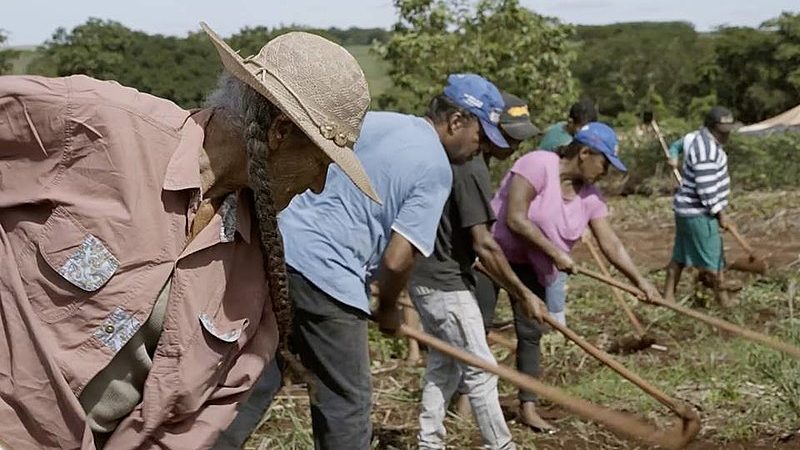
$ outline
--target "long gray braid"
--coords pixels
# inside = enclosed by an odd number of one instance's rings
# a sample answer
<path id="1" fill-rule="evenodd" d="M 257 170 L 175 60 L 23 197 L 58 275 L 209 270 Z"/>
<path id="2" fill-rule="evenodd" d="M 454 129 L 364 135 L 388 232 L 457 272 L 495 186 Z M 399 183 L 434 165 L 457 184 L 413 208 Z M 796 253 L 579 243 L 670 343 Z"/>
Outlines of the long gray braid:
<path id="1" fill-rule="evenodd" d="M 245 134 L 248 159 L 248 166 L 250 185 L 254 193 L 256 215 L 258 220 L 264 256 L 265 270 L 268 278 L 269 288 L 273 311 L 277 320 L 280 340 L 283 349 L 286 349 L 291 331 L 292 307 L 288 294 L 288 286 L 282 238 L 279 232 L 271 185 L 267 169 L 267 161 L 269 149 L 267 145 L 267 125 L 271 120 L 269 108 L 264 108 L 253 101 L 245 111 Z"/>
<path id="2" fill-rule="evenodd" d="M 277 321 L 282 351 L 287 348 L 291 331 L 292 313 L 292 306 L 288 296 L 288 287 L 282 239 L 278 227 L 267 163 L 269 152 L 267 141 L 267 130 L 271 121 L 281 112 L 278 108 L 249 86 L 227 73 L 223 73 L 218 82 L 217 88 L 209 94 L 205 105 L 215 109 L 215 114 L 223 115 L 233 129 L 239 130 L 246 140 L 249 184 L 254 194 L 255 211 L 258 222 L 264 258 L 264 267 L 268 281 L 272 308 Z"/>

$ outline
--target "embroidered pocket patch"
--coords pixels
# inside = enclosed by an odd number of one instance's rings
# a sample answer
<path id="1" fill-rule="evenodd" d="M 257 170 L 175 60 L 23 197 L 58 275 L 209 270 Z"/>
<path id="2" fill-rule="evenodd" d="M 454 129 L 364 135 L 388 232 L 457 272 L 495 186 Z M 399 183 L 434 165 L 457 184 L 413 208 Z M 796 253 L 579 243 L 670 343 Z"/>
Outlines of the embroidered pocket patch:
<path id="1" fill-rule="evenodd" d="M 74 285 L 87 292 L 95 291 L 104 285 L 119 268 L 119 262 L 100 240 L 92 234 L 87 234 L 80 245 L 67 259 L 58 271 L 60 275 Z"/>
<path id="2" fill-rule="evenodd" d="M 228 343 L 236 342 L 241 336 L 243 330 L 249 325 L 249 319 L 244 319 L 234 324 L 234 328 L 226 331 L 218 330 L 214 323 L 212 318 L 206 313 L 199 314 L 199 319 L 204 329 L 216 338 Z"/>
<path id="3" fill-rule="evenodd" d="M 95 331 L 94 336 L 98 339 L 105 345 L 110 348 L 116 353 L 127 343 L 140 327 L 140 322 L 127 311 L 118 306 L 106 319 L 103 325 Z"/>

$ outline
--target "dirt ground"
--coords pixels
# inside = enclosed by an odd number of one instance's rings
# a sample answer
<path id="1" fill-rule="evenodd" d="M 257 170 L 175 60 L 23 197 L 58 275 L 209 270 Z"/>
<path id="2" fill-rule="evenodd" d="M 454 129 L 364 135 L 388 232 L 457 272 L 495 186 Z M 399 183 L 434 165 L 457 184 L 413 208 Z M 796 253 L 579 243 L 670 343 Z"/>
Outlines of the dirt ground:
<path id="1" fill-rule="evenodd" d="M 746 284 L 775 282 L 782 277 L 800 275 L 800 196 L 793 192 L 747 194 L 732 212 L 735 223 L 760 256 L 767 257 L 771 270 L 765 277 L 739 273 L 733 275 Z M 390 339 L 378 348 L 372 338 L 374 396 L 373 413 L 374 449 L 409 449 L 415 447 L 420 381 L 424 368 L 404 363 L 405 347 L 396 348 Z M 663 282 L 663 270 L 670 258 L 674 227 L 668 198 L 652 199 L 615 199 L 611 201 L 613 226 L 636 262 L 654 281 Z M 512 387 L 506 386 L 501 389 L 501 403 L 518 447 L 522 449 L 643 449 L 647 447 L 618 438 L 600 427 L 575 420 L 562 410 L 544 402 L 542 414 L 560 429 L 554 436 L 537 434 L 518 423 L 516 396 Z M 294 385 L 281 391 L 266 419 L 245 447 L 255 449 L 312 448 L 307 394 L 302 386 Z M 736 411 L 701 411 L 704 429 L 688 449 L 777 450 L 800 449 L 800 418 L 789 419 L 788 426 L 775 427 L 766 425 L 751 425 L 755 431 L 743 439 L 726 437 L 737 433 L 721 434 L 719 430 L 735 417 Z M 731 338 L 724 333 L 710 334 L 708 338 L 697 337 L 698 327 L 675 322 L 670 326 L 650 329 L 658 343 L 671 348 L 666 352 L 649 349 L 628 357 L 625 363 L 669 368 L 688 362 L 678 349 L 690 342 L 700 343 L 712 338 L 725 342 Z M 587 373 L 600 373 L 601 365 L 577 351 L 564 360 L 545 367 L 544 380 L 559 387 L 569 386 Z M 630 325 L 614 322 L 609 330 L 609 314 L 618 314 L 610 301 L 582 314 L 576 329 L 598 345 L 608 342 L 610 333 Z M 448 448 L 480 448 L 480 440 L 472 420 L 449 416 L 446 423 L 450 438 Z M 641 414 L 663 426 L 673 420 L 656 404 L 625 403 L 624 399 L 613 398 L 608 406 Z M 772 327 L 780 314 L 773 306 L 755 307 L 747 312 L 748 325 Z M 688 380 L 681 388 L 681 399 L 700 409 L 704 401 L 693 399 L 692 391 L 705 389 Z M 730 236 L 724 235 L 726 258 L 729 262 L 747 255 Z M 585 247 L 579 244 L 574 253 L 577 261 L 595 267 Z M 513 364 L 513 354 L 495 346 L 495 355 L 499 363 Z M 570 281 L 570 296 L 574 289 L 585 296 L 587 280 Z M 691 373 L 692 377 L 714 377 L 714 368 L 705 363 L 697 366 L 704 375 Z M 766 390 L 767 381 L 753 379 L 753 385 Z M 712 355 L 710 360 L 726 361 L 726 355 Z M 509 327 L 501 332 L 513 339 L 513 329 Z M 690 355 L 693 360 L 707 355 Z M 683 291 L 691 282 L 684 281 Z"/>
<path id="2" fill-rule="evenodd" d="M 731 217 L 742 235 L 756 252 L 759 257 L 764 257 L 771 268 L 781 270 L 797 266 L 800 262 L 800 209 L 796 192 L 779 192 L 766 194 L 754 193 L 747 195 L 747 205 L 731 212 Z M 611 199 L 612 222 L 615 230 L 638 265 L 646 271 L 658 270 L 666 266 L 671 255 L 674 233 L 674 224 L 670 207 L 671 197 L 662 197 L 652 201 L 659 208 L 654 211 L 651 207 L 634 215 L 621 217 L 614 215 L 615 209 L 626 211 L 629 204 L 626 199 Z M 739 258 L 744 258 L 748 255 L 729 233 L 724 233 L 723 238 L 726 259 L 729 263 Z M 585 246 L 579 244 L 573 252 L 578 261 L 592 262 L 591 257 Z M 783 201 L 785 206 L 774 204 Z M 762 197 L 767 200 L 761 203 Z"/>

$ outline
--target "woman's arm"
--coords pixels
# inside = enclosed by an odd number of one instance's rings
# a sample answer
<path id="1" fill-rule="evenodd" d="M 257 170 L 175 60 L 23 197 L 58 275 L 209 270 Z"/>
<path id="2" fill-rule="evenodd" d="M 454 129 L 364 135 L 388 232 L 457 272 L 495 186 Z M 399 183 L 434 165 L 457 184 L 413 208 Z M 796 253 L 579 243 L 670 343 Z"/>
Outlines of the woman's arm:
<path id="1" fill-rule="evenodd" d="M 641 275 L 629 255 L 621 241 L 614 231 L 606 217 L 590 220 L 590 227 L 597 240 L 602 251 L 611 263 L 646 294 L 649 299 L 661 299 L 660 294 L 650 281 Z"/>
<path id="2" fill-rule="evenodd" d="M 508 204 L 506 210 L 506 222 L 510 231 L 529 245 L 542 251 L 552 258 L 559 270 L 572 273 L 574 262 L 568 254 L 555 246 L 528 217 L 528 211 L 532 202 L 536 196 L 535 190 L 527 180 L 517 174 L 513 174 L 510 181 L 508 192 Z"/>

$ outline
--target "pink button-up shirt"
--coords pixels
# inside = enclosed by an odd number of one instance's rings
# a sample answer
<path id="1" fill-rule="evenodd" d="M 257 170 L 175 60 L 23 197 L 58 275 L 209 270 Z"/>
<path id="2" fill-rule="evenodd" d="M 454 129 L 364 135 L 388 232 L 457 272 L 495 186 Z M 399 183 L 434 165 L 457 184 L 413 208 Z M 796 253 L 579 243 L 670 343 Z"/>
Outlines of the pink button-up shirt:
<path id="1" fill-rule="evenodd" d="M 220 430 L 227 426 L 266 362 L 274 356 L 278 334 L 268 295 L 258 231 L 251 215 L 252 201 L 248 191 L 230 194 L 211 222 L 186 246 L 193 214 L 201 200 L 199 162 L 209 110 L 192 114 L 167 101 L 116 84 L 79 76 L 56 78 L 0 76 L 0 438 L 16 450 L 32 448 L 95 448 L 78 397 L 86 385 L 112 358 L 147 319 L 161 288 L 171 276 L 172 281 L 162 332 L 144 388 L 142 401 L 119 425 L 106 444 L 106 449 L 158 448 L 204 448 L 212 446 Z"/>

